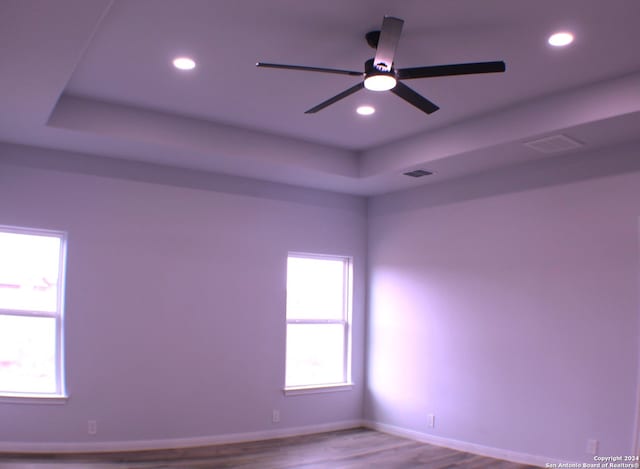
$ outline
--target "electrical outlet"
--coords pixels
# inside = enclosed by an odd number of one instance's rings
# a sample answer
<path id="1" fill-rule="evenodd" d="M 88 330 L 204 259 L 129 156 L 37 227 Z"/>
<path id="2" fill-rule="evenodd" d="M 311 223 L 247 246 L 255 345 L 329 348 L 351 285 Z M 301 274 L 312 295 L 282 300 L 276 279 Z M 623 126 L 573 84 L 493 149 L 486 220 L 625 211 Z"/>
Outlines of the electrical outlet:
<path id="1" fill-rule="evenodd" d="M 587 442 L 587 446 L 586 450 L 588 454 L 595 455 L 597 455 L 598 449 L 598 440 L 594 439 L 589 439 Z"/>
<path id="2" fill-rule="evenodd" d="M 95 420 L 88 420 L 88 433 L 89 435 L 93 435 L 97 434 L 97 421 Z"/>
<path id="3" fill-rule="evenodd" d="M 435 426 L 435 415 L 433 414 L 428 414 L 427 419 L 427 424 L 429 428 L 434 428 Z"/>
<path id="4" fill-rule="evenodd" d="M 272 422 L 275 423 L 279 423 L 280 421 L 280 412 L 278 409 L 274 409 L 272 412 Z"/>

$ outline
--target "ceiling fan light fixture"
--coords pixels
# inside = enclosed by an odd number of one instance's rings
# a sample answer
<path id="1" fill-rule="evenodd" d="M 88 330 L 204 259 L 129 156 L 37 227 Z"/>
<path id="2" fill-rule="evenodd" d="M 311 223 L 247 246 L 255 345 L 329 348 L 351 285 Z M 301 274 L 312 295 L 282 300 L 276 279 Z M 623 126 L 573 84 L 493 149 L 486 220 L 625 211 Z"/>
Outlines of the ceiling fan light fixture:
<path id="1" fill-rule="evenodd" d="M 386 91 L 392 89 L 396 86 L 397 80 L 392 74 L 388 74 L 375 74 L 369 75 L 365 78 L 364 83 L 365 88 L 372 91 Z"/>

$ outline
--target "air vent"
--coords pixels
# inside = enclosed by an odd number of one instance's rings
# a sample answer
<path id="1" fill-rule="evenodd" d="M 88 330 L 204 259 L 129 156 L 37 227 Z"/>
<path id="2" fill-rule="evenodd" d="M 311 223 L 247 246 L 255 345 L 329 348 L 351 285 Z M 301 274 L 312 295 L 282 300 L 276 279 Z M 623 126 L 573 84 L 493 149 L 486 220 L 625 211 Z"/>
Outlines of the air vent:
<path id="1" fill-rule="evenodd" d="M 561 134 L 559 134 L 523 143 L 524 145 L 541 153 L 549 154 L 563 152 L 575 149 L 584 146 L 583 143 Z"/>
<path id="2" fill-rule="evenodd" d="M 404 175 L 416 178 L 425 176 L 430 175 L 434 174 L 433 173 L 425 170 L 419 169 L 418 170 L 414 170 L 409 172 L 404 173 Z"/>

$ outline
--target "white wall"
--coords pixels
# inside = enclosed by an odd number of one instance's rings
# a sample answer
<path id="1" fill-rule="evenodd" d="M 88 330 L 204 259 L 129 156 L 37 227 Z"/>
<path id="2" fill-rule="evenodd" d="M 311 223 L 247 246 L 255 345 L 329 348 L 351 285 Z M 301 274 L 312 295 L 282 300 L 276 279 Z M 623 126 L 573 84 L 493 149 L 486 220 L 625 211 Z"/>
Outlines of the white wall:
<path id="1" fill-rule="evenodd" d="M 601 455 L 630 454 L 636 413 L 639 289 L 640 146 L 632 144 L 613 151 L 565 157 L 562 164 L 545 161 L 370 199 L 368 228 L 369 302 L 367 358 L 368 389 L 363 385 L 366 219 L 363 199 L 237 178 L 9 145 L 0 146 L 0 223 L 69 231 L 67 302 L 67 368 L 70 400 L 63 406 L 0 403 L 0 443 L 4 449 L 17 443 L 94 443 L 198 437 L 270 431 L 361 420 L 364 394 L 365 418 L 418 434 L 552 459 L 587 460 L 586 440 L 599 439 Z M 284 375 L 284 303 L 285 258 L 288 250 L 349 254 L 355 257 L 354 391 L 285 398 L 281 392 Z M 88 419 L 98 420 L 98 436 L 87 436 Z M 271 424 L 271 409 L 281 409 L 282 423 Z M 436 428 L 427 428 L 428 413 L 436 414 Z"/>
<path id="2" fill-rule="evenodd" d="M 0 442 L 6 450 L 12 442 L 33 443 L 75 442 L 88 444 L 136 440 L 156 440 L 270 431 L 361 419 L 363 387 L 365 250 L 366 208 L 364 199 L 234 178 L 77 155 L 4 145 L 0 157 L 0 224 L 63 230 L 69 233 L 66 296 L 66 363 L 69 400 L 65 405 L 0 404 Z M 353 369 L 355 388 L 350 392 L 283 397 L 285 342 L 285 295 L 286 257 L 288 250 L 351 255 L 355 259 Z M 97 420 L 98 435 L 87 436 L 88 419 Z M 271 424 L 272 408 L 281 410 L 281 423 Z M 59 167 L 66 171 L 47 170 L 41 167 Z"/>
<path id="3" fill-rule="evenodd" d="M 368 382 L 365 410 L 368 419 L 420 434 L 528 455 L 571 461 L 594 461 L 586 452 L 588 438 L 600 440 L 599 455 L 632 455 L 638 365 L 639 259 L 640 173 L 636 172 L 517 191 L 512 187 L 542 186 L 553 180 L 594 177 L 597 169 L 618 161 L 623 167 L 639 161 L 640 145 L 631 145 L 612 153 L 570 156 L 564 168 L 550 163 L 505 170 L 496 176 L 482 175 L 455 183 L 373 198 L 369 209 L 369 293 Z M 426 426 L 429 412 L 437 416 L 434 429 Z M 594 173 L 589 175 L 584 165 L 591 165 Z"/>

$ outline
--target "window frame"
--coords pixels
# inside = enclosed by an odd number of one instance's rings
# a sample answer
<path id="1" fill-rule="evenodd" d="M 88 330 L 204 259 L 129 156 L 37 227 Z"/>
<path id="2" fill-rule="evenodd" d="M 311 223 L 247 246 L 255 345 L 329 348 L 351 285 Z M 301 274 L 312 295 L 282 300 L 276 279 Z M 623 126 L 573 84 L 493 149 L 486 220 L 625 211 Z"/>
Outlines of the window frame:
<path id="1" fill-rule="evenodd" d="M 285 374 L 284 395 L 294 395 L 310 393 L 318 393 L 351 390 L 353 386 L 352 377 L 352 320 L 353 298 L 353 257 L 345 255 L 325 254 L 291 251 L 287 253 L 287 265 L 290 258 L 311 259 L 319 260 L 340 261 L 343 265 L 342 295 L 343 299 L 342 310 L 342 319 L 289 319 L 285 301 L 285 338 L 288 332 L 288 325 L 293 324 L 320 325 L 333 324 L 343 325 L 343 372 L 342 381 L 334 383 L 320 383 L 288 386 L 286 382 L 287 353 L 285 344 Z M 287 267 L 286 278 L 287 283 L 289 273 Z"/>
<path id="2" fill-rule="evenodd" d="M 0 316 L 12 316 L 38 318 L 50 318 L 55 319 L 55 369 L 56 391 L 51 393 L 33 392 L 14 392 L 6 391 L 0 388 L 0 402 L 19 403 L 59 404 L 65 403 L 68 398 L 66 386 L 64 334 L 64 317 L 66 270 L 67 240 L 67 233 L 63 231 L 37 228 L 0 225 L 0 232 L 32 236 L 39 236 L 54 237 L 60 239 L 60 250 L 58 254 L 58 275 L 56 308 L 54 312 L 31 310 L 20 310 L 4 308 L 0 305 Z"/>

